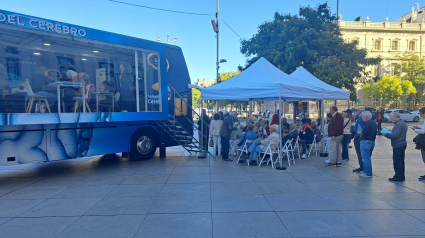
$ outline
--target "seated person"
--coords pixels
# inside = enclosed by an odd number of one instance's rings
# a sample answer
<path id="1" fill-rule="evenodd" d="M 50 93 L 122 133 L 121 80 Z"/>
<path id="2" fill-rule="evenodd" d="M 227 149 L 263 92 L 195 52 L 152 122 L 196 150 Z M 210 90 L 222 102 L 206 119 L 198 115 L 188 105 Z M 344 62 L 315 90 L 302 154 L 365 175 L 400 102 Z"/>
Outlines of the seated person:
<path id="1" fill-rule="evenodd" d="M 265 138 L 270 135 L 270 130 L 268 129 L 270 129 L 268 120 L 262 120 L 261 123 L 261 130 L 263 134 L 263 138 Z"/>
<path id="2" fill-rule="evenodd" d="M 252 124 L 248 126 L 248 132 L 245 133 L 244 137 L 242 137 L 242 146 L 244 146 L 248 139 L 250 141 L 255 141 L 257 139 L 257 135 L 254 131 L 254 124 L 253 126 Z M 248 143 L 247 145 L 248 147 L 253 143 Z"/>
<path id="3" fill-rule="evenodd" d="M 278 130 L 279 132 L 279 126 L 277 125 L 272 125 L 270 128 L 270 135 L 266 138 L 260 141 L 261 142 L 256 142 L 251 145 L 248 150 L 249 151 L 247 155 L 244 155 L 240 157 L 248 160 L 252 153 L 252 161 L 248 164 L 251 165 L 257 165 L 256 158 L 257 160 L 257 153 L 260 152 L 264 152 L 266 151 L 268 146 L 272 143 L 278 143 L 280 138 L 277 132 Z M 276 150 L 277 146 L 277 145 L 272 148 L 272 152 Z"/>
<path id="4" fill-rule="evenodd" d="M 321 140 L 321 132 L 316 122 L 312 122 L 311 127 L 313 131 L 313 134 L 316 135 L 316 142 L 320 142 Z"/>
<path id="5" fill-rule="evenodd" d="M 257 137 L 256 140 L 257 141 L 261 140 L 263 138 L 263 134 L 261 130 L 261 126 L 260 122 L 256 122 L 254 125 L 254 132 L 255 132 Z"/>
<path id="6" fill-rule="evenodd" d="M 297 118 L 295 128 L 298 132 L 299 133 L 300 133 L 302 129 L 301 121 L 302 120 L 298 119 Z"/>
<path id="7" fill-rule="evenodd" d="M 314 135 L 312 130 L 306 119 L 305 118 L 301 120 L 302 124 L 302 130 L 299 135 L 300 136 L 299 141 L 300 143 L 301 141 L 303 155 L 302 156 L 301 158 L 304 159 L 306 158 L 306 148 L 309 144 L 313 143 Z"/>
<path id="8" fill-rule="evenodd" d="M 102 92 L 108 92 L 113 94 L 114 96 L 116 92 L 115 87 L 116 86 L 112 83 L 105 80 L 102 83 L 104 87 L 104 91 Z M 115 97 L 110 95 L 105 95 L 106 99 L 100 101 L 100 104 L 104 107 L 103 111 L 106 112 L 108 108 L 112 107 L 112 97 Z"/>
<path id="9" fill-rule="evenodd" d="M 237 155 L 237 151 L 238 145 L 237 145 L 240 141 L 240 140 L 244 135 L 243 131 L 242 130 L 243 126 L 242 125 L 238 125 L 238 123 L 235 123 L 235 127 L 236 127 L 239 129 L 232 131 L 231 136 L 231 138 L 229 142 L 230 144 L 230 148 L 229 153 L 232 155 Z"/>
<path id="10" fill-rule="evenodd" d="M 287 119 L 286 118 L 282 118 L 281 120 L 282 126 L 284 126 L 288 129 L 290 126 L 288 122 L 287 124 Z"/>
<path id="11" fill-rule="evenodd" d="M 295 146 L 296 140 L 299 134 L 297 130 L 295 128 L 295 124 L 293 123 L 291 123 L 289 128 L 290 128 L 288 133 L 287 134 L 283 134 L 283 137 L 285 144 L 287 140 L 289 140 L 293 139 L 291 144 L 293 145 L 291 146 Z"/>

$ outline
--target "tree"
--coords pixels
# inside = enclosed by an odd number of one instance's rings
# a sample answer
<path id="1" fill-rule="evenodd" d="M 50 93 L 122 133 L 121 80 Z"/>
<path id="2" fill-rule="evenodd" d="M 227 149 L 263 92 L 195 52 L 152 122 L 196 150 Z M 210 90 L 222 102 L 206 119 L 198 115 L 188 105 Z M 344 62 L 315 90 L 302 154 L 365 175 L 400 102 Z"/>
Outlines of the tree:
<path id="1" fill-rule="evenodd" d="M 406 53 L 399 57 L 402 65 L 398 65 L 395 70 L 395 74 L 402 77 L 403 80 L 407 80 L 411 81 L 413 85 L 418 90 L 413 96 L 413 98 L 415 105 L 424 102 L 423 94 L 425 87 L 425 59 L 419 57 L 419 56 L 412 54 L 406 54 Z"/>
<path id="2" fill-rule="evenodd" d="M 323 4 L 319 4 L 317 8 L 305 7 L 300 7 L 299 11 L 299 15 L 281 14 L 276 12 L 272 21 L 265 22 L 258 27 L 258 31 L 251 39 L 245 39 L 241 41 L 241 51 L 248 59 L 245 68 L 249 67 L 253 63 L 261 57 L 265 58 L 281 70 L 289 74 L 296 70 L 298 66 L 302 66 L 317 77 L 327 83 L 350 91 L 351 100 L 356 100 L 356 85 L 360 82 L 365 82 L 369 75 L 365 68 L 368 66 L 377 64 L 383 59 L 377 58 L 367 58 L 367 50 L 357 48 L 357 42 L 348 43 L 343 41 L 335 16 L 331 15 L 330 9 L 326 3 Z"/>
<path id="3" fill-rule="evenodd" d="M 366 98 L 374 97 L 388 101 L 387 107 L 393 103 L 397 104 L 402 96 L 405 96 L 417 93 L 416 89 L 413 85 L 411 81 L 407 80 L 403 80 L 400 84 L 400 78 L 394 77 L 383 76 L 381 80 L 380 80 L 372 87 L 371 84 L 367 84 L 363 85 L 363 90 Z"/>

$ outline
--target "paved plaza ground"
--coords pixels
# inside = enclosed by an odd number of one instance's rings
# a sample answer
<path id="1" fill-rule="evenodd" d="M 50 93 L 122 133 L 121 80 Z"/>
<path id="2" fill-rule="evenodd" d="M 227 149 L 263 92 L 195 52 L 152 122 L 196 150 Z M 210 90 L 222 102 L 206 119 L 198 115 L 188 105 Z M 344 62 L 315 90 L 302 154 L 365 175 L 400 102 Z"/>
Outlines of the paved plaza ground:
<path id="1" fill-rule="evenodd" d="M 0 167 L 0 238 L 39 237 L 102 237 L 275 237 L 425 237 L 425 182 L 418 181 L 418 177 L 425 174 L 425 166 L 418 151 L 411 142 L 415 132 L 409 130 L 405 182 L 389 182 L 388 178 L 393 177 L 392 152 L 389 139 L 378 137 L 372 159 L 374 178 L 361 178 L 351 170 L 358 167 L 354 149 L 350 149 L 350 162 L 344 162 L 342 167 L 324 167 L 324 158 L 313 156 L 304 160 L 298 160 L 285 171 L 273 170 L 270 166 L 252 167 L 211 157 L 201 160 L 178 147 L 168 149 L 166 159 L 153 158 L 147 161 L 135 162 L 115 156 L 100 156 L 41 164 L 29 164 L 16 166 Z"/>

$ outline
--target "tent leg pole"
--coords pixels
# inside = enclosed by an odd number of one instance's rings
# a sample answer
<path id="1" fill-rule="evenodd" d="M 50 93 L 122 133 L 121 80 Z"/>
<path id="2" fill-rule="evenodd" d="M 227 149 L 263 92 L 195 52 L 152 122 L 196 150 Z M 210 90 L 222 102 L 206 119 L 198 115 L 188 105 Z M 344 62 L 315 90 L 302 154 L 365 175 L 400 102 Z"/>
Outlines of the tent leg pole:
<path id="1" fill-rule="evenodd" d="M 286 110 L 286 102 L 285 100 L 283 107 L 283 113 L 282 114 L 284 118 L 286 118 L 286 114 L 285 116 Z M 289 128 L 288 127 L 288 129 L 289 129 Z"/>
<path id="2" fill-rule="evenodd" d="M 347 109 L 350 109 L 350 100 L 346 101 L 348 102 L 347 107 L 348 105 Z"/>
<path id="3" fill-rule="evenodd" d="M 279 155 L 278 153 L 279 159 L 280 167 L 283 168 L 282 155 L 281 157 L 282 147 L 282 131 L 281 112 L 281 96 L 279 96 L 279 115 L 278 113 L 279 119 L 279 130 L 278 134 L 280 134 L 279 139 Z M 271 159 L 272 161 L 273 164 L 273 159 Z"/>
<path id="4" fill-rule="evenodd" d="M 247 118 L 252 119 L 252 111 L 253 103 L 252 105 L 252 100 L 251 98 L 249 102 L 250 104 L 249 117 Z"/>
<path id="5" fill-rule="evenodd" d="M 322 135 L 326 135 L 324 134 L 328 132 L 325 132 L 325 120 L 324 105 L 324 101 L 322 98 L 321 103 L 321 107 L 322 123 Z M 323 140 L 324 139 L 323 136 L 321 140 L 322 142 L 322 152 L 321 156 L 325 157 L 325 144 Z"/>
<path id="6" fill-rule="evenodd" d="M 200 117 L 201 123 L 201 128 L 198 128 L 198 130 L 201 129 L 201 132 L 199 133 L 198 134 L 202 137 L 199 139 L 201 148 L 201 153 L 199 157 L 198 155 L 198 159 L 202 159 L 206 158 L 206 154 L 204 148 L 204 136 L 206 136 L 203 131 L 204 123 L 204 119 L 203 121 L 204 115 L 202 113 L 202 109 L 200 109 L 200 114 L 199 114 L 201 118 Z M 201 100 L 201 108 L 203 104 L 203 100 Z"/>

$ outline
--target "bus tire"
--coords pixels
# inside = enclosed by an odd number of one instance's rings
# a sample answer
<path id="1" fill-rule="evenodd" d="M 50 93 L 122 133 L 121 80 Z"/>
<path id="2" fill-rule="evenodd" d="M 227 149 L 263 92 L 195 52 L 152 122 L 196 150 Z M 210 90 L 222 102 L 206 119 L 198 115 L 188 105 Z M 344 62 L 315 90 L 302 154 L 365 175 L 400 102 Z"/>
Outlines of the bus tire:
<path id="1" fill-rule="evenodd" d="M 151 158 L 155 153 L 158 146 L 158 140 L 156 136 L 152 136 L 155 135 L 155 134 L 152 129 L 140 129 L 133 134 L 131 138 L 130 145 L 130 152 L 129 152 L 131 161 L 132 160 L 147 160 Z"/>

